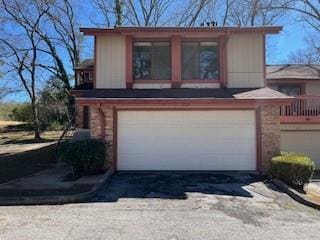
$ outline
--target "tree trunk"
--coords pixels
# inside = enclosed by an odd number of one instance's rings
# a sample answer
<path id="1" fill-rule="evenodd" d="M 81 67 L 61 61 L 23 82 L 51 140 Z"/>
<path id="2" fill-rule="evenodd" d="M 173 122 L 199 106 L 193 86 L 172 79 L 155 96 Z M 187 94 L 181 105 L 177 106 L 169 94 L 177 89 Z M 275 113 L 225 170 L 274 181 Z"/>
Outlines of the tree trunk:
<path id="1" fill-rule="evenodd" d="M 31 103 L 32 107 L 33 114 L 34 120 L 34 139 L 36 140 L 40 140 L 41 138 L 40 134 L 39 125 L 38 113 L 35 102 L 33 99 Z"/>
<path id="2" fill-rule="evenodd" d="M 115 3 L 115 8 L 116 26 L 122 26 L 122 4 L 123 6 L 122 0 L 116 0 Z"/>

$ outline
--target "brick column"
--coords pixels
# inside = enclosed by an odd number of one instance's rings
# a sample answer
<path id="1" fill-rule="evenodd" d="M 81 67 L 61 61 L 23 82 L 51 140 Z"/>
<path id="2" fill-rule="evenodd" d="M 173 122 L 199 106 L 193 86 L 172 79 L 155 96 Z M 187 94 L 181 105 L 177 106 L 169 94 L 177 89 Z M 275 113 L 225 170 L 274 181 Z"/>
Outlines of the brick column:
<path id="1" fill-rule="evenodd" d="M 114 110 L 113 106 L 111 106 L 103 105 L 102 109 L 104 113 L 105 117 L 105 141 L 108 146 L 107 151 L 106 155 L 108 156 L 105 167 L 109 168 L 113 166 L 114 158 L 115 158 L 114 154 L 115 148 L 113 141 L 114 135 Z"/>
<path id="2" fill-rule="evenodd" d="M 270 161 L 272 157 L 280 153 L 280 111 L 279 106 L 275 105 L 262 105 L 261 108 L 261 169 L 263 174 L 268 174 L 270 167 Z"/>
<path id="3" fill-rule="evenodd" d="M 91 122 L 90 120 L 91 126 L 91 138 L 101 139 L 102 140 L 106 143 L 108 147 L 106 152 L 107 156 L 105 167 L 107 168 L 111 167 L 114 160 L 114 147 L 115 147 L 113 143 L 114 129 L 114 121 L 113 123 L 114 117 L 114 111 L 113 106 L 105 105 L 98 105 L 94 106 L 91 106 L 90 110 L 91 112 Z M 102 129 L 102 128 L 104 124 L 104 129 Z"/>

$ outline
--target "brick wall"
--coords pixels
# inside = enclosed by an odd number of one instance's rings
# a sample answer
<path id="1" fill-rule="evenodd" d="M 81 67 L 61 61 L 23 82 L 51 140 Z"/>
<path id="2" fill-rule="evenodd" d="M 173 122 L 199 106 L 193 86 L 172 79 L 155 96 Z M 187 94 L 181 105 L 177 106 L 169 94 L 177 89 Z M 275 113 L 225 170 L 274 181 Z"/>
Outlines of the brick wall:
<path id="1" fill-rule="evenodd" d="M 99 112 L 99 106 L 95 105 L 91 105 L 90 108 L 90 135 L 92 138 L 96 138 L 101 139 L 101 118 Z"/>
<path id="2" fill-rule="evenodd" d="M 261 165 L 261 169 L 264 174 L 268 173 L 270 166 L 270 161 L 273 156 L 279 154 L 280 150 L 280 119 L 279 121 L 280 113 L 279 106 L 273 105 L 274 106 L 268 105 L 262 105 L 261 108 Z"/>
<path id="3" fill-rule="evenodd" d="M 112 166 L 113 156 L 114 158 L 113 150 L 114 146 L 113 145 L 113 133 L 114 135 L 113 122 L 114 112 L 112 106 L 104 105 L 101 106 L 98 105 L 94 106 L 90 106 L 90 132 L 91 138 L 95 138 L 104 140 L 106 142 L 107 146 L 107 158 L 105 167 L 108 168 Z M 103 125 L 104 125 L 104 129 L 102 130 Z"/>
<path id="4" fill-rule="evenodd" d="M 114 133 L 114 110 L 112 106 L 104 106 L 103 109 L 105 117 L 105 140 L 108 146 L 107 153 L 109 161 L 106 162 L 106 167 L 111 167 L 114 160 L 114 155 L 115 147 L 113 143 Z"/>

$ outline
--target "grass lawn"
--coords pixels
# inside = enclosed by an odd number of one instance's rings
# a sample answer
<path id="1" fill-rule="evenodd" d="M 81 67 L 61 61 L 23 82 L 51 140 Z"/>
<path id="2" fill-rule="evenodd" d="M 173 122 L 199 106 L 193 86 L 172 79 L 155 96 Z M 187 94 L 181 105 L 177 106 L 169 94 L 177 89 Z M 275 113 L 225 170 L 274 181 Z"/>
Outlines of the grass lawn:
<path id="1" fill-rule="evenodd" d="M 0 183 L 8 181 L 34 173 L 45 169 L 56 164 L 55 153 L 55 143 L 59 138 L 61 134 L 61 131 L 55 131 L 43 132 L 40 136 L 44 139 L 39 142 L 49 144 L 34 144 L 33 136 L 33 132 L 26 130 L 24 124 L 10 121 L 0 121 Z"/>
<path id="2" fill-rule="evenodd" d="M 7 120 L 0 120 L 0 128 L 4 128 L 8 126 L 12 126 L 24 124 L 22 122 Z"/>
<path id="3" fill-rule="evenodd" d="M 34 138 L 33 140 L 34 135 L 33 131 L 28 130 L 28 128 L 26 124 L 20 122 L 10 121 L 6 121 L 0 120 L 0 146 L 1 144 L 22 143 L 35 143 Z M 57 141 L 61 135 L 63 131 L 46 131 L 41 133 L 42 140 L 38 141 L 37 142 L 37 143 L 46 142 L 50 142 Z"/>

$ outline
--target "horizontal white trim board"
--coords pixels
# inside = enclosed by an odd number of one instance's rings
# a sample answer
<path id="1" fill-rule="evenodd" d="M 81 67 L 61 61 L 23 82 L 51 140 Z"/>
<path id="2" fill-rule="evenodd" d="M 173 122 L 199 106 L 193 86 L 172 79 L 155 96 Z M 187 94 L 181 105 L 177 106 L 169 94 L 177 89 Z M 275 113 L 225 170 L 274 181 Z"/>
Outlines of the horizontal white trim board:
<path id="1" fill-rule="evenodd" d="M 256 134 L 255 113 L 252 109 L 247 111 L 233 110 L 191 111 L 159 111 L 153 110 L 151 111 L 119 111 L 117 119 L 117 166 L 118 170 L 256 170 Z"/>

